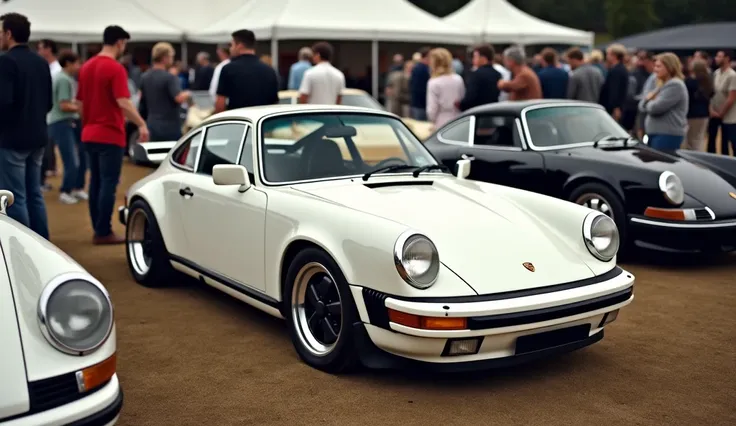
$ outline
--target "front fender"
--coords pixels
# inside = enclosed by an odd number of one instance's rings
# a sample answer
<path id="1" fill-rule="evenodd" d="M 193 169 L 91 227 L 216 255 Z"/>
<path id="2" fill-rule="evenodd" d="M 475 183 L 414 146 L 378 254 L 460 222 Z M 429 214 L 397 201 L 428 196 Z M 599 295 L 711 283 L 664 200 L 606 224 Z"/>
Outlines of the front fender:
<path id="1" fill-rule="evenodd" d="M 0 214 L 0 260 L 4 257 L 14 299 L 29 381 L 33 381 L 55 376 L 81 369 L 100 362 L 111 356 L 116 350 L 115 329 L 103 346 L 93 353 L 85 356 L 74 356 L 62 353 L 51 346 L 41 332 L 38 321 L 38 302 L 41 294 L 47 283 L 59 275 L 75 272 L 90 276 L 80 265 L 49 242 L 10 219 Z"/>
<path id="2" fill-rule="evenodd" d="M 613 179 L 610 177 L 606 177 L 594 171 L 581 171 L 583 172 L 576 173 L 569 176 L 563 185 L 563 193 L 567 196 L 572 193 L 575 188 L 587 183 L 598 183 L 606 186 L 613 190 L 622 200 L 626 200 L 624 191 L 619 182 L 618 179 Z"/>
<path id="3" fill-rule="evenodd" d="M 270 191 L 266 224 L 265 250 L 266 256 L 266 282 L 267 294 L 281 301 L 282 268 L 287 248 L 296 241 L 308 241 L 329 253 L 340 267 L 349 284 L 367 287 L 389 294 L 407 297 L 433 297 L 475 295 L 474 291 L 461 279 L 446 267 L 442 266 L 436 283 L 427 290 L 419 290 L 409 285 L 400 277 L 395 267 L 393 251 L 396 240 L 407 229 L 405 225 L 342 206 L 298 191 Z"/>

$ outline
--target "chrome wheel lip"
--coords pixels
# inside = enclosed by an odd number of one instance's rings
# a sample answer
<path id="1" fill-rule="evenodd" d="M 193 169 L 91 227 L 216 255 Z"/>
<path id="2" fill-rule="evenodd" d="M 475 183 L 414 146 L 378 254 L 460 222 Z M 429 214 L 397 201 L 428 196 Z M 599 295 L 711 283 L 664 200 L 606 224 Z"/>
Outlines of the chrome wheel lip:
<path id="1" fill-rule="evenodd" d="M 331 353 L 335 348 L 341 337 L 344 327 L 342 313 L 340 320 L 340 328 L 334 343 L 330 344 L 325 344 L 318 339 L 311 330 L 309 324 L 309 319 L 306 312 L 307 292 L 310 287 L 310 282 L 315 275 L 322 274 L 329 278 L 335 288 L 342 311 L 342 295 L 332 274 L 321 264 L 317 262 L 310 262 L 303 266 L 298 273 L 294 281 L 292 289 L 291 306 L 292 320 L 296 333 L 303 347 L 309 351 L 313 356 L 323 357 Z"/>
<path id="2" fill-rule="evenodd" d="M 126 242 L 131 265 L 135 272 L 139 275 L 144 276 L 148 274 L 151 268 L 154 259 L 146 252 L 146 244 L 151 242 L 146 240 L 149 236 L 148 226 L 149 224 L 147 215 L 142 209 L 137 209 L 130 213 L 126 230 L 127 235 Z"/>
<path id="3" fill-rule="evenodd" d="M 615 220 L 614 214 L 612 209 L 611 204 L 606 198 L 599 194 L 595 193 L 584 193 L 578 197 L 575 201 L 575 203 L 589 208 L 604 214 L 614 220 Z"/>

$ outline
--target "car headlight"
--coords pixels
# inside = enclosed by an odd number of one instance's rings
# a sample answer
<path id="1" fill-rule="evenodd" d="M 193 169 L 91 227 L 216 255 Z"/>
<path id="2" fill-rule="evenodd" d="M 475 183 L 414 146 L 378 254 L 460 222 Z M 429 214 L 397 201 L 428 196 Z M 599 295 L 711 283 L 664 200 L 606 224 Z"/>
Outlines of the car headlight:
<path id="1" fill-rule="evenodd" d="M 617 227 L 614 221 L 609 217 L 598 212 L 591 212 L 586 216 L 583 226 L 583 238 L 590 253 L 599 260 L 607 262 L 615 257 L 619 248 L 619 235 Z"/>
<path id="2" fill-rule="evenodd" d="M 397 270 L 401 277 L 409 284 L 418 289 L 425 289 L 431 287 L 436 280 L 439 272 L 440 264 L 439 256 L 436 248 L 433 242 L 427 236 L 413 232 L 406 232 L 400 236 L 396 242 L 394 250 L 394 259 Z"/>
<path id="3" fill-rule="evenodd" d="M 41 294 L 38 306 L 38 314 L 39 324 L 42 332 L 51 345 L 62 352 L 75 355 L 85 355 L 97 349 L 107 340 L 111 333 L 113 325 L 113 308 L 108 293 L 100 283 L 87 275 L 79 273 L 72 273 L 59 276 L 46 285 Z"/>
<path id="4" fill-rule="evenodd" d="M 672 172 L 668 171 L 660 173 L 659 182 L 659 188 L 668 202 L 674 205 L 681 205 L 684 201 L 685 191 L 682 183 L 678 176 Z"/>

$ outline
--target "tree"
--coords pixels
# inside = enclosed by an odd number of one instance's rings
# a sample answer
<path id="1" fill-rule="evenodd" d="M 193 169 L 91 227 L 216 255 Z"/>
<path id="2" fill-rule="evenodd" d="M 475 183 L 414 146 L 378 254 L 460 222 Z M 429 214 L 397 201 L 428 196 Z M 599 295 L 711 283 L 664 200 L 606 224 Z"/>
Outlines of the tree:
<path id="1" fill-rule="evenodd" d="M 655 13 L 654 4 L 654 0 L 605 0 L 606 25 L 611 36 L 617 38 L 650 30 L 656 27 L 659 21 Z"/>

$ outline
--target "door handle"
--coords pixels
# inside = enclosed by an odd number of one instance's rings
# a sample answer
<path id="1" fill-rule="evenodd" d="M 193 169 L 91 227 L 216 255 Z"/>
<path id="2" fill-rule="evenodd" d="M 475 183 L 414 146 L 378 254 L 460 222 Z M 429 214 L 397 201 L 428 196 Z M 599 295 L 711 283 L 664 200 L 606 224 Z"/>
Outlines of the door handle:
<path id="1" fill-rule="evenodd" d="M 194 194 L 190 188 L 188 187 L 184 188 L 181 188 L 178 193 L 182 196 L 186 197 L 186 196 L 190 197 L 194 195 Z"/>

